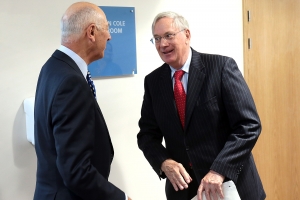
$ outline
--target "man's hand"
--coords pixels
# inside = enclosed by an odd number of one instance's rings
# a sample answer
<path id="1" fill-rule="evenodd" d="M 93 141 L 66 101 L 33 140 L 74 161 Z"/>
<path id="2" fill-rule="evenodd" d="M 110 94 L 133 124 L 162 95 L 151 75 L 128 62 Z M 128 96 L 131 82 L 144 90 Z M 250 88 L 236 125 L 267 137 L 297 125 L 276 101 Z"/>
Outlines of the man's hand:
<path id="1" fill-rule="evenodd" d="M 165 174 L 169 180 L 172 184 L 175 190 L 178 191 L 178 187 L 181 190 L 188 188 L 188 184 L 192 181 L 192 179 L 185 169 L 182 165 L 182 164 L 176 162 L 176 161 L 170 159 L 166 159 L 162 164 L 161 169 Z"/>
<path id="2" fill-rule="evenodd" d="M 224 197 L 222 189 L 222 184 L 225 178 L 225 177 L 218 173 L 211 170 L 210 170 L 208 174 L 203 178 L 197 192 L 197 200 L 202 200 L 202 192 L 204 191 L 207 200 L 218 200 L 218 198 L 219 196 L 222 200 Z"/>
<path id="3" fill-rule="evenodd" d="M 129 196 L 128 199 L 128 200 L 132 200 Z"/>

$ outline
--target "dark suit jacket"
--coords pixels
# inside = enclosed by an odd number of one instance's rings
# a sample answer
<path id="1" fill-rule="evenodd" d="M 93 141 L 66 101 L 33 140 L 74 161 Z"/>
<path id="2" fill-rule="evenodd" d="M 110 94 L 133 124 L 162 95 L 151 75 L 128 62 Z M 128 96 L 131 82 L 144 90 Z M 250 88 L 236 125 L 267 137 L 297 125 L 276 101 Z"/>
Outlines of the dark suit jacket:
<path id="1" fill-rule="evenodd" d="M 162 162 L 170 157 L 181 164 L 187 169 L 190 161 L 198 182 L 208 173 L 210 169 L 215 171 L 234 181 L 236 184 L 242 200 L 260 200 L 265 198 L 265 193 L 252 156 L 251 151 L 255 144 L 261 131 L 261 124 L 251 95 L 242 75 L 233 59 L 228 57 L 198 53 L 192 49 L 192 58 L 189 71 L 188 78 L 185 127 L 181 126 L 174 99 L 171 76 L 169 65 L 164 64 L 145 77 L 145 91 L 141 114 L 141 118 L 139 122 L 140 130 L 138 134 L 138 145 L 153 168 L 159 174 Z M 165 141 L 165 147 L 161 144 L 163 137 Z"/>
<path id="2" fill-rule="evenodd" d="M 113 149 L 107 127 L 99 107 L 84 76 L 76 64 L 70 57 L 58 50 L 57 49 L 42 68 L 39 77 L 36 91 L 34 119 L 35 117 L 35 147 L 38 161 L 36 179 L 36 186 L 34 200 L 111 200 L 113 199 L 120 200 L 125 200 L 125 193 L 107 181 L 110 171 L 110 167 L 113 157 Z"/>

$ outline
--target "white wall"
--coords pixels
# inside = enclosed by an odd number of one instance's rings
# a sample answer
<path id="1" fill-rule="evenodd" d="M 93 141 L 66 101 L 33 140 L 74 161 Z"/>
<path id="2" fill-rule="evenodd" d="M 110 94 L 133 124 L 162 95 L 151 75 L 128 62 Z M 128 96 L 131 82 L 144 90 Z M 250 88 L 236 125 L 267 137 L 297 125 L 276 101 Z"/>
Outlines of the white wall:
<path id="1" fill-rule="evenodd" d="M 139 130 L 138 123 L 143 95 L 143 80 L 144 76 L 162 64 L 154 46 L 150 43 L 152 18 L 159 12 L 170 10 L 175 11 L 186 17 L 189 22 L 192 36 L 192 47 L 201 52 L 222 54 L 233 57 L 237 62 L 240 68 L 243 69 L 242 27 L 242 0 L 187 0 L 183 1 L 175 0 L 154 0 L 150 1 L 130 0 L 125 1 L 117 0 L 91 0 L 95 4 L 107 6 L 133 6 L 136 10 L 137 60 L 138 74 L 133 76 L 98 79 L 94 81 L 97 88 L 98 102 L 106 119 L 111 135 L 115 150 L 115 157 L 112 167 L 110 181 L 121 188 L 135 200 L 140 199 L 146 200 L 165 199 L 164 190 L 164 181 L 160 181 L 137 146 L 136 135 Z M 17 199 L 28 200 L 32 199 L 35 185 L 36 158 L 33 146 L 26 140 L 25 125 L 25 115 L 23 109 L 23 99 L 34 96 L 37 78 L 41 67 L 59 45 L 60 37 L 59 22 L 61 16 L 68 6 L 75 1 L 71 0 L 51 0 L 46 1 L 32 0 L 23 1 L 13 0 L 0 2 L 0 60 L 1 66 L 0 79 L 1 83 L 0 88 L 0 173 L 0 200 L 13 200 Z"/>

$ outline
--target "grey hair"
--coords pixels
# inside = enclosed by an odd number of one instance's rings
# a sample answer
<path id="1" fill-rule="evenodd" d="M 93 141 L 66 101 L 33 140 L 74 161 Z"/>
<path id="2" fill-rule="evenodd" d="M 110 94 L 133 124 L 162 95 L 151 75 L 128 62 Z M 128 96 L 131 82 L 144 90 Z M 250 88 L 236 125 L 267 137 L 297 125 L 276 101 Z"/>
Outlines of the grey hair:
<path id="1" fill-rule="evenodd" d="M 66 13 L 62 16 L 60 25 L 61 31 L 61 42 L 64 43 L 71 43 L 77 40 L 83 32 L 84 30 L 89 24 L 94 23 L 96 24 L 97 29 L 101 29 L 101 25 L 103 25 L 102 21 L 102 17 L 98 11 L 91 7 L 83 7 L 77 11 L 70 14 L 70 15 L 66 14 Z"/>
<path id="2" fill-rule="evenodd" d="M 189 29 L 189 25 L 186 19 L 182 16 L 176 13 L 171 11 L 166 11 L 168 12 L 162 12 L 157 15 L 154 19 L 152 25 L 152 32 L 153 34 L 155 23 L 156 25 L 157 21 L 161 19 L 166 17 L 169 18 L 173 19 L 173 26 L 179 29 Z"/>

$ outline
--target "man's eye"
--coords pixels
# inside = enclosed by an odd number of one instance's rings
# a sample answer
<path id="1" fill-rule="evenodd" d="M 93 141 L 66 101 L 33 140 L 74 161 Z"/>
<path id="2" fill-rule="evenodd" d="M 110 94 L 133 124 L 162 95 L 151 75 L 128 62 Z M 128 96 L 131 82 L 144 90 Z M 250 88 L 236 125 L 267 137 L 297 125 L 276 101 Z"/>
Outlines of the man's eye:
<path id="1" fill-rule="evenodd" d="M 155 42 L 156 41 L 160 41 L 160 37 L 154 37 Z"/>
<path id="2" fill-rule="evenodd" d="M 165 37 L 165 38 L 170 39 L 173 37 L 173 34 L 167 34 Z"/>

